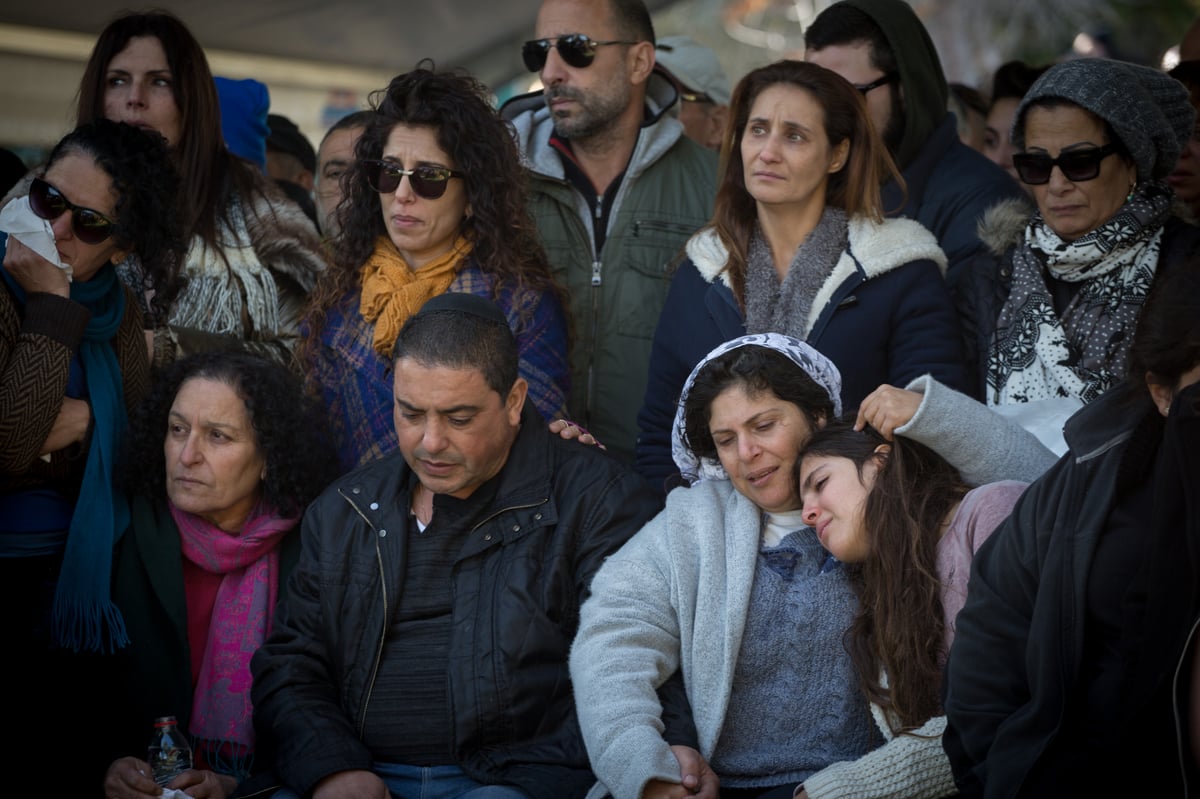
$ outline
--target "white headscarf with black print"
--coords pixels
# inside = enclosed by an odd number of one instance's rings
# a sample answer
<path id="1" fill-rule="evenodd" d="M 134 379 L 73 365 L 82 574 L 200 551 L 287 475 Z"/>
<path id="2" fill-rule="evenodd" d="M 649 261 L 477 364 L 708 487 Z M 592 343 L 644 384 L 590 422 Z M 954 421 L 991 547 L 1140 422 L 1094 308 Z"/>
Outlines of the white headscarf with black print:
<path id="1" fill-rule="evenodd" d="M 681 393 L 672 430 L 672 456 L 684 479 L 689 483 L 705 480 L 728 480 L 728 476 L 718 460 L 698 457 L 687 444 L 684 414 L 685 403 L 698 375 L 709 362 L 726 353 L 745 346 L 758 346 L 778 352 L 786 356 L 828 393 L 832 402 L 835 416 L 842 414 L 840 372 L 831 361 L 808 344 L 794 337 L 776 333 L 758 333 L 742 336 L 722 343 L 707 354 L 690 373 Z"/>

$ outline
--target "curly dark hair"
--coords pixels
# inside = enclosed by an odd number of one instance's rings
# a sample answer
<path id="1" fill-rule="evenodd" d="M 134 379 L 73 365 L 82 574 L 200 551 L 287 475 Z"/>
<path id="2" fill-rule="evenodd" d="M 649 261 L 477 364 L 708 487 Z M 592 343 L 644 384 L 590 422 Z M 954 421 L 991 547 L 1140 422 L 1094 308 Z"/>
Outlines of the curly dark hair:
<path id="1" fill-rule="evenodd" d="M 855 416 L 849 415 L 816 431 L 802 449 L 801 458 L 817 455 L 849 459 L 855 466 L 861 479 L 868 460 L 880 463 L 862 513 L 869 554 L 864 562 L 845 565 L 860 603 L 845 642 L 862 689 L 871 701 L 890 712 L 899 721 L 893 732 L 910 732 L 942 712 L 940 699 L 944 626 L 941 581 L 937 568 L 937 547 L 944 520 L 968 490 L 957 470 L 926 446 L 899 436 L 890 442 L 872 428 L 854 430 Z M 881 668 L 887 673 L 888 687 L 880 683 Z"/>
<path id="2" fill-rule="evenodd" d="M 185 233 L 177 204 L 180 182 L 165 139 L 154 132 L 101 118 L 77 127 L 54 146 L 42 170 L 42 174 L 67 154 L 78 154 L 92 159 L 111 179 L 116 197 L 114 239 L 118 246 L 136 255 L 148 277 L 169 295 L 177 265 L 186 251 Z"/>
<path id="3" fill-rule="evenodd" d="M 432 62 L 424 59 L 414 70 L 395 77 L 386 89 L 373 95 L 371 101 L 374 112 L 355 146 L 355 160 L 380 159 L 389 135 L 397 125 L 427 127 L 435 131 L 438 144 L 462 174 L 471 215 L 461 221 L 461 234 L 473 243 L 472 257 L 483 271 L 493 276 L 492 299 L 498 301 L 507 288 L 519 298 L 530 290 L 555 294 L 564 309 L 570 307 L 564 291 L 553 277 L 527 205 L 528 181 L 511 128 L 498 114 L 483 83 L 459 70 L 435 71 Z M 362 168 L 357 165 L 343 175 L 344 198 L 337 211 L 340 232 L 333 267 L 324 272 L 312 294 L 307 322 L 311 330 L 320 333 L 328 310 L 360 287 L 360 270 L 373 253 L 378 239 L 389 235 L 381 214 L 380 194 L 368 185 Z M 319 334 L 308 337 L 300 357 L 307 362 Z M 534 303 L 520 303 L 529 312 Z"/>
<path id="4" fill-rule="evenodd" d="M 297 516 L 337 475 L 337 460 L 324 411 L 303 392 L 299 376 L 279 364 L 254 354 L 238 351 L 200 352 L 176 361 L 159 374 L 136 415 L 132 415 L 122 454 L 123 487 L 132 492 L 155 498 L 166 496 L 166 471 L 163 450 L 170 409 L 181 386 L 189 379 L 202 378 L 220 381 L 230 386 L 244 402 L 267 470 L 262 489 L 265 501 L 285 516 Z"/>

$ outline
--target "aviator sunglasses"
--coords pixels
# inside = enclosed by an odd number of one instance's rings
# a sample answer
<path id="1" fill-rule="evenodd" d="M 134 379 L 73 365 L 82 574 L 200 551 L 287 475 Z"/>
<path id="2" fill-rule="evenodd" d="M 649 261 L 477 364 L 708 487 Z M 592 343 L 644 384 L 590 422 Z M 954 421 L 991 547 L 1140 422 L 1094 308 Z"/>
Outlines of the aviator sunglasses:
<path id="1" fill-rule="evenodd" d="M 77 206 L 69 201 L 60 191 L 41 178 L 34 178 L 31 183 L 28 197 L 31 209 L 39 217 L 48 221 L 55 220 L 68 210 L 72 211 L 72 229 L 76 238 L 87 244 L 98 244 L 113 235 L 116 224 L 101 213 L 88 208 Z"/>
<path id="2" fill-rule="evenodd" d="M 573 68 L 586 68 L 592 64 L 596 54 L 595 49 L 600 46 L 615 45 L 633 45 L 639 42 L 619 40 L 596 41 L 583 34 L 570 34 L 565 36 L 525 41 L 522 50 L 522 55 L 526 68 L 531 72 L 539 72 L 544 68 L 551 47 L 555 48 L 564 62 Z"/>
<path id="3" fill-rule="evenodd" d="M 1012 156 L 1013 165 L 1022 181 L 1029 185 L 1041 185 L 1047 183 L 1050 179 L 1053 167 L 1058 166 L 1067 180 L 1074 182 L 1090 181 L 1099 175 L 1101 162 L 1107 157 L 1117 151 L 1116 144 L 1110 143 L 1103 146 L 1062 152 L 1057 158 L 1050 158 L 1047 154 L 1033 153 L 1017 153 Z"/>
<path id="4" fill-rule="evenodd" d="M 440 199 L 446 191 L 449 179 L 454 177 L 463 178 L 464 173 L 444 167 L 425 165 L 420 165 L 408 170 L 393 162 L 372 159 L 361 161 L 367 183 L 377 192 L 387 194 L 395 192 L 404 176 L 408 176 L 413 192 L 419 197 L 430 200 Z"/>

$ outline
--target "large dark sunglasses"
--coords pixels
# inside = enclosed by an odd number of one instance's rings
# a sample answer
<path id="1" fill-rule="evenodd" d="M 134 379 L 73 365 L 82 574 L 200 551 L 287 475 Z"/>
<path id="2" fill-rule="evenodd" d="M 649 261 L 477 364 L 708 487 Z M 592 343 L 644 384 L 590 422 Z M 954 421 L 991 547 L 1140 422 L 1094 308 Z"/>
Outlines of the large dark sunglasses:
<path id="1" fill-rule="evenodd" d="M 68 210 L 72 212 L 72 227 L 75 237 L 87 244 L 99 244 L 114 234 L 116 224 L 101 213 L 88 208 L 77 206 L 69 201 L 60 191 L 42 179 L 36 177 L 31 183 L 29 193 L 29 204 L 34 213 L 44 220 L 51 221 L 59 217 Z"/>
<path id="2" fill-rule="evenodd" d="M 898 72 L 890 72 L 866 84 L 852 84 L 854 88 L 860 92 L 864 97 L 871 91 L 882 86 L 895 82 L 899 77 Z"/>
<path id="3" fill-rule="evenodd" d="M 430 200 L 436 200 L 443 196 L 447 188 L 449 179 L 465 177 L 463 173 L 448 168 L 428 165 L 420 165 L 410 169 L 405 169 L 397 163 L 380 160 L 364 160 L 360 162 L 369 186 L 379 193 L 390 194 L 395 192 L 404 176 L 408 176 L 413 192 L 419 197 Z"/>
<path id="4" fill-rule="evenodd" d="M 1110 143 L 1103 146 L 1062 152 L 1057 158 L 1050 158 L 1047 154 L 1033 153 L 1017 153 L 1012 156 L 1013 165 L 1022 181 L 1029 185 L 1042 185 L 1049 181 L 1054 167 L 1058 166 L 1067 180 L 1074 182 L 1093 180 L 1099 175 L 1101 163 L 1106 157 L 1117 152 L 1116 144 Z"/>
<path id="5" fill-rule="evenodd" d="M 554 46 L 565 63 L 574 68 L 585 68 L 592 64 L 596 55 L 595 50 L 598 46 L 617 45 L 632 45 L 638 42 L 619 40 L 596 41 L 583 34 L 570 34 L 565 36 L 525 41 L 522 50 L 522 55 L 526 68 L 531 72 L 540 72 L 545 66 L 550 48 Z"/>

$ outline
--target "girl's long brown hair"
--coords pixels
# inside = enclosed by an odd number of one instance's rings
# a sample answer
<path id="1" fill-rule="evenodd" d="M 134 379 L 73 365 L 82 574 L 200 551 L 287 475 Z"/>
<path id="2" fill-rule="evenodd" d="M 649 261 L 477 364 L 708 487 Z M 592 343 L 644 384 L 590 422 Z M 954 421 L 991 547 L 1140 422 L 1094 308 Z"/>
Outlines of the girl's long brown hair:
<path id="1" fill-rule="evenodd" d="M 887 711 L 895 733 L 910 732 L 942 712 L 940 699 L 945 625 L 941 597 L 943 586 L 937 570 L 937 548 L 944 520 L 968 490 L 958 471 L 926 446 L 900 436 L 889 442 L 873 429 L 853 430 L 854 417 L 847 417 L 816 431 L 805 446 L 801 458 L 815 455 L 846 458 L 855 464 L 861 480 L 865 465 L 873 459 L 880 464 L 864 505 L 863 522 L 869 553 L 861 564 L 846 564 L 859 600 L 859 608 L 845 641 L 862 689 L 868 699 Z M 881 672 L 886 672 L 887 686 L 881 684 Z M 882 455 L 877 451 L 880 446 L 891 447 Z"/>

